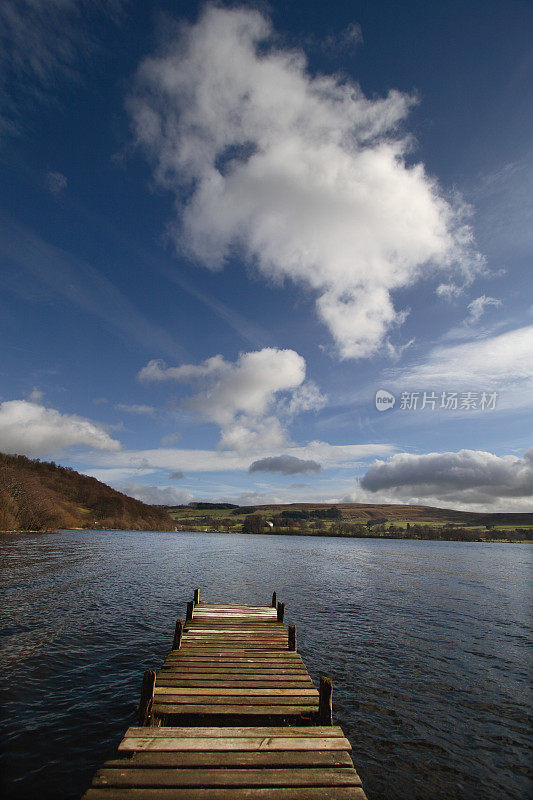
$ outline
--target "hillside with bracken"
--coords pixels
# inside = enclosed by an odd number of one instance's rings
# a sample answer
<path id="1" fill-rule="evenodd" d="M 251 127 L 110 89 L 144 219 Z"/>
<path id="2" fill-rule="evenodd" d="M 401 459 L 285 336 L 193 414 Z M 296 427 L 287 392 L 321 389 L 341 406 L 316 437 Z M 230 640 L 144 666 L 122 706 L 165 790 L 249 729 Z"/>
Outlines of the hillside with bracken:
<path id="1" fill-rule="evenodd" d="M 174 530 L 174 522 L 163 507 L 150 506 L 117 491 L 97 480 L 51 462 L 43 462 L 18 455 L 8 455 L 0 453 L 0 530 L 7 531 L 47 530 L 61 528 L 90 528 L 136 530 Z"/>

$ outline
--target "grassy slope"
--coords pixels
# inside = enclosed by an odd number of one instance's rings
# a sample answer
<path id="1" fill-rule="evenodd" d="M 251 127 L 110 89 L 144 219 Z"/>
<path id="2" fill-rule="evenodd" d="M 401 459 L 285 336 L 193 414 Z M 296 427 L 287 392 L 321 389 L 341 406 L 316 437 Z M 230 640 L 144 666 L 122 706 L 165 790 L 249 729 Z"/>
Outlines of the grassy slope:
<path id="1" fill-rule="evenodd" d="M 0 454 L 0 530 L 39 530 L 57 528 L 111 528 L 127 530 L 172 530 L 175 524 L 164 508 L 150 506 L 118 492 L 95 479 L 49 462 L 34 461 L 22 456 Z"/>

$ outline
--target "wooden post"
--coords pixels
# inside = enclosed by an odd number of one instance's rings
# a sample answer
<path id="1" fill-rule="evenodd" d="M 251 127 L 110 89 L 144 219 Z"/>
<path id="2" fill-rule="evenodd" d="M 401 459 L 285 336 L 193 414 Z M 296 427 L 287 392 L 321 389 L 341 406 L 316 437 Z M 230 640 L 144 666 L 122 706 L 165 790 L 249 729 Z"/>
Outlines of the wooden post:
<path id="1" fill-rule="evenodd" d="M 332 682 L 330 678 L 325 676 L 320 676 L 319 697 L 319 725 L 330 726 L 333 724 L 332 717 Z"/>
<path id="2" fill-rule="evenodd" d="M 153 701 L 156 677 L 155 671 L 151 670 L 146 670 L 143 677 L 141 692 L 141 696 L 138 713 L 140 726 L 147 726 L 149 725 Z"/>
<path id="3" fill-rule="evenodd" d="M 195 589 L 194 592 L 194 601 L 193 599 L 194 605 L 197 605 L 200 601 L 200 591 L 199 589 Z"/>
<path id="4" fill-rule="evenodd" d="M 186 621 L 189 621 L 193 619 L 194 605 L 194 600 L 187 602 L 187 606 Z"/>
<path id="5" fill-rule="evenodd" d="M 271 604 L 273 608 L 276 608 L 277 602 L 277 596 L 276 591 L 274 591 L 272 597 L 272 604 Z"/>
<path id="6" fill-rule="evenodd" d="M 288 630 L 288 647 L 289 651 L 296 651 L 296 625 L 289 625 Z"/>
<path id="7" fill-rule="evenodd" d="M 284 618 L 285 604 L 281 602 L 277 602 L 277 621 L 279 622 L 283 622 Z"/>
<path id="8" fill-rule="evenodd" d="M 176 623 L 173 643 L 172 650 L 179 650 L 180 648 L 183 631 L 183 621 L 180 617 Z"/>

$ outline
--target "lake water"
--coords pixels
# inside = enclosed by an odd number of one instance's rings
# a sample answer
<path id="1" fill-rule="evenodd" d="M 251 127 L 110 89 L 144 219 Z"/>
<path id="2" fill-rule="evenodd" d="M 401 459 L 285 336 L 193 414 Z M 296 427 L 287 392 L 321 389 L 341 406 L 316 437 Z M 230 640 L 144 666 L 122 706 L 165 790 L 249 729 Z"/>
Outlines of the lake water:
<path id="1" fill-rule="evenodd" d="M 314 679 L 323 671 L 334 679 L 334 720 L 342 725 L 354 748 L 353 758 L 370 800 L 461 800 L 485 797 L 523 799 L 532 796 L 528 715 L 531 701 L 529 677 L 531 545 L 202 534 L 103 532 L 61 532 L 57 534 L 0 536 L 3 570 L 1 613 L 3 698 L 1 731 L 4 747 L 2 778 L 5 798 L 78 799 L 103 759 L 111 757 L 126 727 L 133 723 L 143 670 L 159 667 L 170 647 L 176 618 L 183 615 L 194 588 L 199 586 L 204 600 L 269 604 L 273 589 L 286 604 L 286 623 L 297 623 L 299 649 Z"/>

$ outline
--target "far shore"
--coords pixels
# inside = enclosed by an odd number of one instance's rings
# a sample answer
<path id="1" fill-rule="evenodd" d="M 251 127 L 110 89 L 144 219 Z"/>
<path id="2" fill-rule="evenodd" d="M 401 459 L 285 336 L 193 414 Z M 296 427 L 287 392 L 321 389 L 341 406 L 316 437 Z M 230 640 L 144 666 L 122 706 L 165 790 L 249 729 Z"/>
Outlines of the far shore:
<path id="1" fill-rule="evenodd" d="M 103 532 L 118 533 L 122 532 L 133 533 L 179 533 L 183 534 L 194 533 L 251 536 L 290 536 L 323 538 L 340 538 L 358 540 L 370 539 L 375 540 L 381 539 L 403 541 L 442 541 L 480 543 L 528 544 L 533 543 L 533 539 L 520 539 L 489 537 L 482 537 L 466 539 L 448 538 L 441 537 L 437 538 L 430 538 L 413 535 L 389 535 L 385 533 L 374 535 L 357 536 L 349 534 L 306 531 L 290 531 L 275 532 L 271 531 L 257 532 L 210 530 L 157 531 L 111 528 L 70 528 L 66 529 L 26 530 L 0 530 L 0 535 L 43 534 L 48 534 L 72 531 Z"/>

